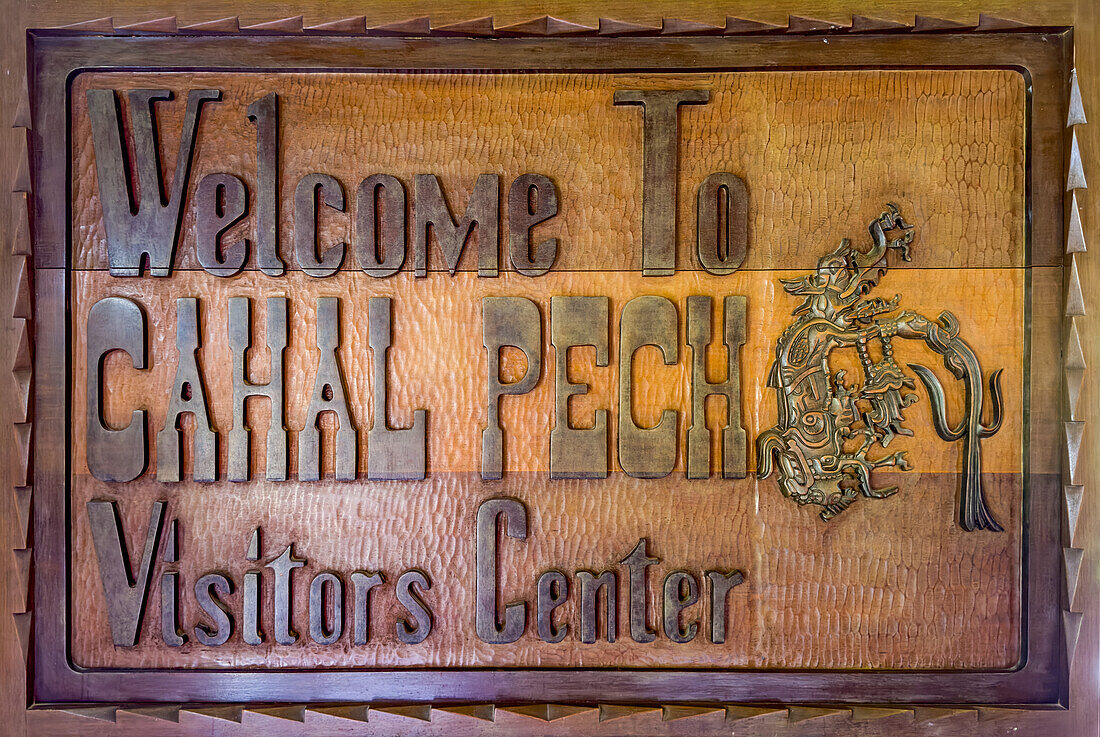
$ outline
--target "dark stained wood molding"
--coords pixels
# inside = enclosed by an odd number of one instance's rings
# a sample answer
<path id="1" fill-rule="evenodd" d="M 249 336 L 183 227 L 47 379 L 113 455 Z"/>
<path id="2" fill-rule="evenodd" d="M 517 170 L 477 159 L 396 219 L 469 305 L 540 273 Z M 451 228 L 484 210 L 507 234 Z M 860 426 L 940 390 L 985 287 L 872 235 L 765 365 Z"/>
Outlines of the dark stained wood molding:
<path id="1" fill-rule="evenodd" d="M 25 658 L 29 656 L 32 627 L 31 581 L 33 560 L 31 521 L 33 502 L 33 480 L 31 476 L 33 449 L 34 310 L 33 283 L 34 270 L 31 219 L 33 188 L 30 157 L 31 111 L 27 83 L 23 81 L 11 126 L 22 131 L 16 181 L 13 186 L 14 234 L 10 251 L 19 264 L 11 317 L 18 326 L 18 339 L 12 355 L 11 373 L 17 390 L 18 406 L 13 418 L 12 434 L 16 447 L 16 463 L 11 497 L 16 513 L 17 533 L 12 553 L 15 564 L 16 607 L 12 614 L 14 627 Z"/>
<path id="2" fill-rule="evenodd" d="M 225 679 L 225 703 L 196 704 L 199 691 L 207 702 L 218 687 L 188 677 L 166 689 L 141 689 L 158 698 L 110 699 L 128 688 L 116 672 L 102 687 L 93 673 L 74 671 L 57 645 L 67 643 L 64 607 L 56 607 L 67 577 L 62 532 L 65 524 L 66 449 L 56 444 L 35 454 L 33 414 L 38 400 L 50 410 L 45 434 L 65 433 L 67 254 L 63 209 L 65 181 L 57 181 L 59 159 L 68 156 L 68 147 L 47 153 L 43 139 L 65 128 L 65 114 L 56 97 L 81 54 L 98 53 L 92 43 L 58 67 L 35 66 L 35 105 L 21 100 L 15 120 L 32 142 L 13 188 L 19 220 L 11 251 L 30 256 L 25 267 L 29 302 L 15 304 L 13 315 L 23 326 L 12 369 L 18 385 L 26 388 L 25 417 L 14 427 L 24 465 L 14 490 L 26 541 L 28 527 L 37 545 L 46 544 L 42 560 L 23 549 L 36 596 L 53 598 L 53 609 L 32 627 L 30 603 L 14 619 L 27 649 L 33 643 L 36 677 L 34 697 L 37 706 L 51 702 L 71 713 L 112 721 L 118 709 L 176 722 L 181 710 L 239 722 L 243 710 L 283 719 L 303 717 L 306 710 L 366 721 L 368 708 L 413 719 L 430 720 L 433 707 L 477 719 L 493 720 L 494 706 L 450 695 L 453 681 L 445 672 L 433 683 L 443 698 L 407 704 L 387 702 L 351 701 L 329 706 L 307 703 L 249 705 L 249 699 L 275 698 L 265 685 L 275 673 L 251 674 L 245 679 Z M 786 28 L 730 17 L 723 27 L 700 28 L 666 20 L 659 28 L 602 19 L 597 29 L 547 17 L 499 28 L 488 18 L 434 27 L 427 18 L 368 29 L 362 16 L 304 27 L 300 16 L 242 28 L 235 17 L 178 27 L 174 16 L 116 28 L 108 18 L 32 34 L 31 54 L 51 45 L 50 38 L 177 39 L 190 46 L 247 37 L 260 49 L 267 39 L 301 36 L 306 51 L 313 36 L 365 37 L 448 38 L 462 44 L 493 36 L 565 49 L 579 37 L 589 44 L 601 35 L 660 44 L 661 36 L 677 35 L 676 44 L 743 43 L 768 48 L 790 34 L 825 33 L 856 42 L 880 36 L 931 43 L 950 35 L 970 39 L 1029 39 L 1038 28 L 981 15 L 976 26 L 922 22 L 906 25 L 855 17 L 850 27 L 793 16 Z M 1018 670 L 987 675 L 1021 697 L 1013 706 L 1025 706 L 1024 694 L 1043 690 L 1042 706 L 1065 706 L 1069 665 L 1080 630 L 1081 614 L 1074 611 L 1070 570 L 1081 561 L 1073 538 L 1083 490 L 1073 471 L 1080 465 L 1081 430 L 1076 407 L 1085 370 L 1076 323 L 1084 313 L 1076 260 L 1086 251 L 1077 208 L 1085 186 L 1085 173 L 1072 128 L 1085 122 L 1074 72 L 1066 95 L 1051 107 L 1066 112 L 1068 135 L 1061 135 L 1070 153 L 1064 196 L 1071 211 L 1064 266 L 1067 282 L 1065 345 L 1066 457 L 1064 478 L 1035 478 L 1030 496 L 1032 541 L 1040 544 L 1031 552 L 1029 633 L 1031 662 Z M 615 706 L 589 702 L 578 688 L 559 689 L 551 698 L 568 704 L 516 704 L 516 690 L 495 678 L 469 677 L 462 688 L 475 689 L 498 708 L 548 721 L 599 708 L 601 721 L 645 710 L 652 719 L 683 718 L 724 709 L 727 720 L 753 718 L 782 711 L 790 722 L 842 716 L 858 722 L 908 712 L 921 719 L 947 718 L 989 703 L 992 686 L 977 687 L 975 703 L 953 704 L 936 699 L 935 675 L 835 673 L 822 675 L 854 691 L 884 680 L 861 704 L 830 704 L 804 674 L 789 680 L 790 704 L 753 699 L 683 704 L 657 697 L 645 682 L 628 673 L 619 688 L 641 688 L 638 702 Z M 1041 613 L 1045 577 L 1058 561 L 1058 548 L 1065 581 L 1064 612 L 1050 618 Z M 1054 28 L 1064 41 L 1061 57 L 1039 71 L 1021 63 L 1032 76 L 1041 72 L 1036 94 L 1050 94 L 1046 87 L 1060 80 L 1071 34 Z M 533 671 L 512 671 L 525 693 L 537 693 L 542 679 Z M 1050 197 L 1049 172 L 1037 171 L 1033 197 Z M 111 61 L 125 67 L 142 54 L 140 46 L 128 46 Z M 34 249 L 39 230 L 32 212 L 46 220 L 46 249 Z M 892 706 L 897 688 L 912 689 L 905 707 Z M 73 694 L 87 693 L 95 705 L 73 706 Z M 1061 631 L 1062 653 L 1052 651 L 1051 637 Z M 1045 225 L 1048 234 L 1062 223 L 1058 216 Z M 38 193 L 36 173 L 44 173 L 44 193 Z M 992 46 L 975 42 L 975 52 L 988 53 Z M 987 674 L 959 674 L 970 683 Z M 42 132 L 33 126 L 33 112 L 41 116 Z M 1061 161 L 1055 163 L 1061 190 Z M 1065 546 L 1059 545 L 1059 520 Z M 34 493 L 40 485 L 50 496 Z M 1042 659 L 1039 671 L 1029 664 Z"/>
<path id="3" fill-rule="evenodd" d="M 1070 71 L 1067 95 L 1066 127 L 1070 130 L 1066 188 L 1066 204 L 1069 214 L 1066 232 L 1064 274 L 1065 289 L 1064 312 L 1066 324 L 1063 352 L 1065 395 L 1066 459 L 1063 482 L 1065 513 L 1063 517 L 1063 569 L 1065 577 L 1065 593 L 1063 617 L 1063 638 L 1068 672 L 1072 666 L 1081 628 L 1082 613 L 1074 609 L 1078 581 L 1085 550 L 1076 546 L 1075 535 L 1083 489 L 1076 476 L 1081 464 L 1082 445 L 1080 441 L 1085 429 L 1079 410 L 1081 392 L 1087 369 L 1080 343 L 1078 321 L 1085 317 L 1085 304 L 1077 263 L 1086 251 L 1078 207 L 1078 193 L 1087 190 L 1087 178 L 1079 147 L 1076 128 L 1087 124 L 1076 69 Z"/>
<path id="4" fill-rule="evenodd" d="M 301 15 L 241 27 L 236 15 L 178 27 L 174 15 L 115 27 L 112 17 L 108 17 L 61 26 L 57 29 L 81 33 L 142 34 L 251 33 L 256 34 L 285 33 L 339 33 L 343 35 L 415 37 L 441 36 L 502 37 L 531 37 L 536 38 L 599 35 L 665 36 L 672 35 L 734 35 L 767 33 L 800 34 L 880 33 L 891 32 L 936 33 L 965 31 L 986 32 L 1032 31 L 1043 26 L 981 13 L 974 23 L 916 15 L 912 24 L 852 14 L 848 23 L 791 15 L 785 27 L 753 19 L 727 16 L 724 26 L 715 26 L 684 18 L 664 17 L 660 26 L 648 26 L 611 18 L 601 18 L 595 28 L 547 15 L 512 24 L 495 25 L 491 16 L 438 25 L 432 24 L 428 15 L 368 28 L 364 16 L 354 16 L 305 26 Z"/>

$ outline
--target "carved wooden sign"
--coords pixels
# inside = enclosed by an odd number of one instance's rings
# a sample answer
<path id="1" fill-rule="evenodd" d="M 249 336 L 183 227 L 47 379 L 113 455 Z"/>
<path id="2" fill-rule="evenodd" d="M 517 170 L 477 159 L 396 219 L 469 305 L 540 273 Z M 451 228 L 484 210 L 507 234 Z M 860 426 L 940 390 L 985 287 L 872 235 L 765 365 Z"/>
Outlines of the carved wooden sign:
<path id="1" fill-rule="evenodd" d="M 31 35 L 35 255 L 35 700 L 44 703 L 515 703 L 537 698 L 561 703 L 1056 704 L 1065 701 L 1059 526 L 1063 471 L 1063 230 L 1069 34 L 1021 30 L 1015 33 L 568 39 L 39 33 Z"/>

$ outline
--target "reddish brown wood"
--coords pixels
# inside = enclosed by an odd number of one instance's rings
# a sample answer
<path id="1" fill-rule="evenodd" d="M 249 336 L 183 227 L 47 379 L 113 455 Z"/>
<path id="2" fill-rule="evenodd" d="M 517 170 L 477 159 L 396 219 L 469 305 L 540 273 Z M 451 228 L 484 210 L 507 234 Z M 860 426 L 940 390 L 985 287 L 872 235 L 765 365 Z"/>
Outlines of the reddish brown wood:
<path id="1" fill-rule="evenodd" d="M 966 676 L 973 698 L 980 702 L 992 698 L 1024 699 L 1026 690 L 1049 699 L 1057 694 L 1057 679 L 1051 680 L 1058 657 L 1044 645 L 1057 627 L 1037 601 L 1029 601 L 1029 633 L 1034 639 L 1028 665 L 1020 672 Z M 485 693 L 501 699 L 515 698 L 533 687 L 552 697 L 566 701 L 586 699 L 583 676 L 565 675 L 551 677 L 531 671 L 517 671 L 506 676 L 487 673 L 418 674 L 418 680 L 444 698 Z M 812 675 L 784 674 L 759 674 L 751 681 L 734 675 L 698 673 L 685 677 L 694 698 L 704 700 L 722 698 L 769 699 L 782 693 L 810 701 L 822 701 L 832 691 Z M 909 688 L 912 698 L 934 700 L 942 682 L 925 675 L 881 674 L 871 678 L 854 674 L 843 677 L 864 700 L 896 699 L 899 687 Z M 262 683 L 266 698 L 285 699 L 292 691 L 281 693 L 274 676 L 240 673 L 229 675 L 207 674 L 205 684 L 216 689 L 219 698 L 236 699 L 253 692 L 250 682 Z M 633 699 L 657 699 L 667 688 L 656 675 L 615 672 L 602 677 L 605 688 Z M 128 698 L 148 698 L 159 691 L 146 676 L 140 681 L 122 674 L 100 685 L 95 673 L 82 676 L 87 695 L 121 694 L 120 688 L 129 689 Z M 1037 545 L 1031 562 L 1040 571 L 1051 563 L 1043 556 L 1054 528 L 1050 525 L 1049 493 L 1033 496 L 1032 534 Z M 65 666 L 43 646 L 40 650 L 42 670 L 49 676 L 40 681 L 40 696 L 46 699 L 57 696 L 75 676 L 65 674 Z M 357 690 L 358 695 L 369 693 L 381 698 L 403 692 L 404 676 L 374 674 L 370 691 Z M 173 698 L 194 698 L 196 679 L 182 673 L 171 675 Z M 43 492 L 57 499 L 49 469 L 55 468 L 48 449 L 38 461 L 46 481 Z M 38 289 L 46 305 L 56 304 L 59 282 L 45 276 Z M 305 678 L 298 678 L 292 688 L 296 698 L 314 698 Z M 59 623 L 45 620 L 39 631 L 47 642 Z M 54 432 L 54 414 L 46 417 L 43 432 Z M 124 55 L 133 43 L 140 45 L 141 37 L 134 37 L 118 50 Z M 49 77 L 39 78 L 40 87 L 49 100 Z M 41 587 L 48 596 L 52 585 L 45 570 Z M 57 121 L 47 106 L 43 106 L 45 121 Z M 54 388 L 45 390 L 42 397 L 47 408 Z M 350 685 L 358 679 L 353 673 L 343 679 Z M 57 542 L 46 539 L 46 552 Z M 65 382 L 51 382 L 49 386 L 62 387 Z M 43 190 L 49 193 L 51 185 L 47 180 Z M 196 38 L 189 42 L 201 44 L 207 41 Z M 331 698 L 331 685 L 324 686 Z M 43 341 L 49 351 L 50 340 Z"/>
<path id="2" fill-rule="evenodd" d="M 130 714 L 119 714 L 118 723 L 97 722 L 61 713 L 31 712 L 28 716 L 35 734 L 112 734 L 187 733 L 245 734 L 261 729 L 269 735 L 292 729 L 295 734 L 349 734 L 360 727 L 353 722 L 311 713 L 304 726 L 249 713 L 244 716 L 244 724 L 214 721 L 207 717 L 185 712 L 179 727 Z M 1097 641 L 1094 618 L 1087 619 L 1082 640 L 1083 651 L 1076 667 L 1075 691 L 1077 708 L 1070 712 L 1012 713 L 1007 719 L 977 722 L 970 716 L 949 717 L 937 724 L 938 731 L 982 735 L 1000 734 L 1014 725 L 1022 731 L 1056 734 L 1096 734 L 1095 709 L 1079 708 L 1083 705 L 1096 705 L 1095 657 Z M 553 723 L 553 728 L 563 733 L 606 734 L 636 734 L 643 730 L 655 733 L 728 734 L 730 726 L 719 713 L 709 717 L 668 723 L 637 721 L 654 715 L 649 713 L 600 725 L 594 713 Z M 466 717 L 435 712 L 433 725 L 379 712 L 373 719 L 379 728 L 389 728 L 411 734 L 429 734 L 441 729 L 449 734 L 473 734 L 495 729 L 511 734 L 544 734 L 552 729 L 538 720 L 502 713 L 495 728 Z M 927 734 L 927 721 L 910 722 L 905 714 L 865 724 L 850 725 L 842 718 L 826 723 L 830 730 L 846 734 Z M 802 733 L 800 724 L 787 729 L 785 713 L 736 722 L 737 732 L 747 734 Z M 1056 7 L 1016 9 L 1016 17 L 1056 18 L 1064 22 L 1074 16 L 1064 2 Z M 24 718 L 21 704 L 8 701 L 3 714 L 15 716 L 4 721 L 20 735 Z M 1079 36 L 1086 36 L 1095 20 L 1088 2 L 1078 14 Z M 9 646 L 15 641 L 13 628 L 0 626 L 6 663 L 17 657 Z M 928 8 L 950 17 L 968 18 L 970 11 L 943 9 L 946 5 L 932 1 Z M 1086 52 L 1078 51 L 1077 63 L 1093 73 L 1095 65 Z M 140 14 L 135 9 L 126 20 L 156 17 L 153 13 Z M 1087 509 L 1082 524 L 1087 530 L 1095 521 Z M 12 36 L 18 43 L 22 29 L 13 24 Z M 1092 577 L 1088 577 L 1092 601 L 1096 600 Z M 518 20 L 513 9 L 503 21 Z M 57 23 L 62 16 L 54 14 L 50 22 Z M 9 692 L 19 686 L 8 680 Z M 8 48 L 14 51 L 21 45 L 13 42 Z M 595 15 L 590 12 L 588 22 L 594 25 Z M 826 13 L 810 7 L 807 13 Z M 840 18 L 835 9 L 828 17 Z M 1086 351 L 1095 352 L 1087 340 Z M 1087 86 L 1085 95 L 1091 99 L 1092 93 Z M 933 714 L 921 714 L 924 719 L 932 718 Z M 402 7 L 388 12 L 403 13 Z M 778 20 L 764 11 L 762 16 Z M 1083 49 L 1090 47 L 1083 37 Z M 583 13 L 575 19 L 586 21 Z"/>

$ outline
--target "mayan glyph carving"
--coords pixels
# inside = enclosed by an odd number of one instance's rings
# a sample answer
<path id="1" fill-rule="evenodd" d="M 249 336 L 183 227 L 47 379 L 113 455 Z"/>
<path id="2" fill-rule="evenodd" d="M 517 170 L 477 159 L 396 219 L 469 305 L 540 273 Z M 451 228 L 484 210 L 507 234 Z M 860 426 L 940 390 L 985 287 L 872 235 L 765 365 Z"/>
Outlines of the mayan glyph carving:
<path id="1" fill-rule="evenodd" d="M 958 319 L 946 309 L 935 322 L 913 311 L 899 310 L 900 294 L 888 300 L 867 296 L 887 273 L 890 252 L 908 262 L 915 231 L 893 204 L 868 226 L 872 241 L 870 251 L 860 251 L 847 238 L 833 251 L 820 259 L 815 274 L 781 281 L 787 293 L 806 298 L 792 313 L 796 318 L 778 340 L 768 382 L 777 394 L 778 423 L 757 438 L 759 477 L 768 478 L 777 469 L 781 493 L 800 504 L 821 505 L 820 517 L 827 521 L 840 514 L 861 497 L 884 499 L 898 492 L 898 486 L 877 487 L 871 476 L 876 468 L 912 469 L 904 449 L 874 458 L 868 457 L 873 448 L 887 449 L 898 436 L 913 436 L 915 431 L 905 426 L 904 409 L 918 400 L 913 377 L 906 374 L 895 358 L 894 339 L 921 340 L 943 357 L 944 366 L 965 385 L 965 417 L 955 425 L 948 420 L 944 388 L 932 370 L 918 364 L 907 364 L 928 392 L 936 432 L 943 441 L 964 441 L 958 524 L 965 530 L 1003 530 L 987 507 L 981 480 L 981 440 L 997 433 L 1004 415 L 998 368 L 988 380 L 991 421 L 982 423 L 985 392 L 981 366 L 970 344 L 960 337 Z M 834 350 L 855 349 L 862 368 L 862 382 L 849 383 L 846 370 L 833 370 L 829 362 Z M 872 358 L 872 344 L 880 351 L 881 360 Z"/>

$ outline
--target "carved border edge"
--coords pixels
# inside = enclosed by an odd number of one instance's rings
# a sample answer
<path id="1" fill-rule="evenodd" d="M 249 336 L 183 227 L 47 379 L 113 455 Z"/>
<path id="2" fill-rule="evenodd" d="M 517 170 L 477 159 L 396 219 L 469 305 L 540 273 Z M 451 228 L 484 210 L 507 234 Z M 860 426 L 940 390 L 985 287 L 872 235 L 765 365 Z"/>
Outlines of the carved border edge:
<path id="1" fill-rule="evenodd" d="M 376 26 L 367 26 L 366 16 L 356 16 L 305 26 L 302 14 L 241 27 L 238 15 L 181 26 L 174 15 L 116 27 L 112 16 L 61 26 L 63 30 L 85 33 L 140 34 L 321 34 L 386 36 L 533 37 L 537 38 L 590 36 L 607 37 L 626 36 L 643 37 L 772 34 L 993 32 L 1024 30 L 1046 27 L 980 13 L 976 22 L 959 21 L 916 15 L 912 24 L 852 14 L 848 25 L 819 19 L 790 15 L 786 26 L 727 15 L 722 26 L 678 18 L 662 18 L 660 25 L 647 25 L 601 17 L 596 26 L 589 26 L 546 15 L 510 25 L 499 25 L 489 16 L 441 25 L 433 25 L 428 15 Z"/>
<path id="2" fill-rule="evenodd" d="M 78 34 L 146 35 L 281 34 L 411 37 L 474 37 L 495 38 L 724 36 L 889 33 L 935 33 L 1032 31 L 1049 27 L 980 13 L 976 23 L 916 15 L 912 24 L 852 14 L 849 25 L 790 14 L 786 26 L 727 15 L 723 27 L 677 18 L 663 18 L 659 27 L 601 18 L 595 28 L 548 16 L 498 27 L 491 16 L 436 26 L 425 16 L 369 28 L 363 15 L 305 26 L 301 15 L 241 27 L 238 15 L 179 27 L 176 15 L 116 27 L 110 16 L 57 27 Z M 516 705 L 472 704 L 457 705 L 291 704 L 101 704 L 57 710 L 100 721 L 115 722 L 119 711 L 178 724 L 182 712 L 241 724 L 245 712 L 304 724 L 307 712 L 366 723 L 371 712 L 430 722 L 435 711 L 494 723 L 499 710 L 546 723 L 597 710 L 599 723 L 645 713 L 664 722 L 723 713 L 725 723 L 781 714 L 788 724 L 846 715 L 853 724 L 904 714 L 925 723 L 975 712 L 980 723 L 1027 711 L 1008 707 L 933 707 L 878 705 L 789 705 L 687 704 L 621 705 L 598 703 L 586 705 L 535 703 Z M 29 143 L 33 123 L 25 76 L 11 127 L 24 130 L 13 189 L 12 252 L 17 278 L 12 315 L 19 331 L 11 368 L 19 397 L 13 427 L 17 453 L 13 490 L 18 530 L 13 551 L 20 598 L 12 615 L 25 659 L 31 650 L 31 531 L 33 447 L 33 188 Z M 1066 394 L 1062 537 L 1065 598 L 1062 619 L 1067 671 L 1071 671 L 1084 613 L 1072 610 L 1084 551 L 1075 535 L 1085 487 L 1080 482 L 1084 425 L 1079 408 L 1086 367 L 1076 321 L 1086 314 L 1077 265 L 1078 254 L 1087 252 L 1076 193 L 1087 188 L 1075 127 L 1087 123 L 1075 68 L 1070 76 L 1067 122 L 1068 146 L 1066 197 L 1068 212 L 1063 280 L 1065 286 L 1063 363 Z"/>
<path id="3" fill-rule="evenodd" d="M 215 720 L 242 723 L 244 713 L 305 724 L 308 713 L 364 723 L 376 714 L 400 717 L 394 725 L 400 725 L 404 719 L 431 722 L 435 713 L 462 716 L 485 722 L 497 722 L 499 712 L 535 720 L 527 725 L 535 727 L 535 722 L 550 723 L 581 714 L 596 716 L 598 723 L 637 716 L 662 722 L 678 721 L 695 717 L 707 717 L 711 727 L 764 717 L 780 718 L 788 724 L 831 718 L 842 719 L 854 724 L 903 715 L 916 722 L 928 723 L 962 715 L 975 714 L 978 722 L 993 721 L 1021 712 L 1017 709 L 976 707 L 906 707 L 875 705 L 861 706 L 742 705 L 730 704 L 622 705 L 601 703 L 593 705 L 542 703 L 500 706 L 492 704 L 463 704 L 434 706 L 425 704 L 382 706 L 349 703 L 335 705 L 313 704 L 280 704 L 258 705 L 236 704 L 188 705 L 172 704 L 128 705 L 101 705 L 58 709 L 70 714 L 100 721 L 115 722 L 119 712 L 175 723 L 180 721 L 182 712 Z M 511 725 L 522 728 L 523 723 L 506 716 Z"/>
<path id="4" fill-rule="evenodd" d="M 1087 251 L 1078 204 L 1078 193 L 1088 189 L 1076 129 L 1087 123 L 1076 68 L 1070 71 L 1066 126 L 1069 132 L 1065 196 L 1068 216 L 1066 229 L 1063 280 L 1065 286 L 1063 364 L 1066 406 L 1064 425 L 1065 454 L 1063 472 L 1063 515 L 1062 520 L 1063 566 L 1065 593 L 1062 621 L 1067 671 L 1071 673 L 1074 655 L 1080 635 L 1083 613 L 1073 609 L 1084 552 L 1077 537 L 1077 528 L 1084 492 L 1082 480 L 1082 441 L 1085 429 L 1082 411 L 1081 395 L 1087 368 L 1080 340 L 1078 323 L 1086 313 L 1077 260 Z"/>
<path id="5" fill-rule="evenodd" d="M 17 596 L 12 614 L 14 626 L 25 661 L 29 655 L 31 631 L 31 523 L 33 488 L 32 470 L 33 412 L 33 352 L 34 342 L 33 285 L 34 267 L 31 219 L 33 204 L 30 152 L 31 118 L 27 81 L 23 78 L 11 127 L 20 131 L 17 144 L 16 173 L 9 196 L 12 218 L 11 264 L 16 278 L 11 314 L 17 336 L 12 352 L 11 370 L 18 398 L 13 408 L 12 426 L 16 457 L 12 469 L 12 498 L 16 528 L 12 551 L 14 559 Z"/>

